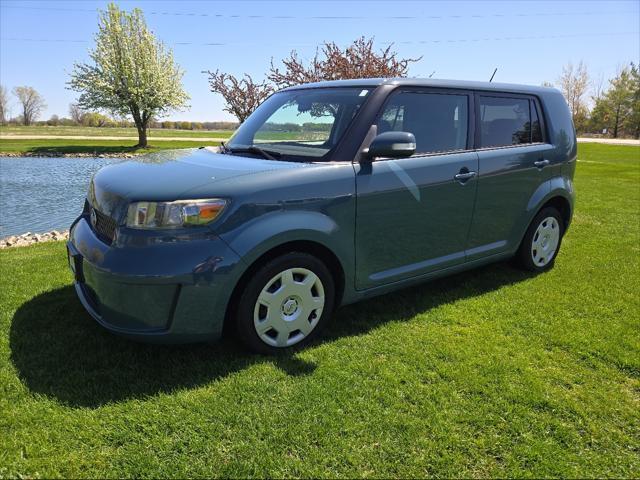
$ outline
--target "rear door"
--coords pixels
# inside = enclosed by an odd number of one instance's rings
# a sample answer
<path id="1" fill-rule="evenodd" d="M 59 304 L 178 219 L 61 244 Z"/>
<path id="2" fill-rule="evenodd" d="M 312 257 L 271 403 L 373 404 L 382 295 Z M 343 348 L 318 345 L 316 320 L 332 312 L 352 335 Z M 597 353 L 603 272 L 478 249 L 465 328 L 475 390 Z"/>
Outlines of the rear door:
<path id="1" fill-rule="evenodd" d="M 522 219 L 526 217 L 528 203 L 537 188 L 550 177 L 547 158 L 554 148 L 544 141 L 544 127 L 538 101 L 533 97 L 511 94 L 478 93 L 476 97 L 476 141 L 479 163 L 476 205 L 468 242 L 467 257 L 469 261 L 516 248 L 519 243 Z"/>
<path id="2" fill-rule="evenodd" d="M 364 289 L 401 280 L 464 262 L 466 242 L 472 216 L 477 180 L 475 176 L 478 166 L 477 154 L 470 149 L 472 144 L 473 102 L 469 92 L 409 89 L 392 92 L 377 120 L 378 133 L 389 131 L 406 131 L 415 134 L 417 147 L 415 156 L 402 159 L 378 159 L 371 163 L 363 163 L 356 166 L 357 205 L 356 231 L 356 288 Z"/>

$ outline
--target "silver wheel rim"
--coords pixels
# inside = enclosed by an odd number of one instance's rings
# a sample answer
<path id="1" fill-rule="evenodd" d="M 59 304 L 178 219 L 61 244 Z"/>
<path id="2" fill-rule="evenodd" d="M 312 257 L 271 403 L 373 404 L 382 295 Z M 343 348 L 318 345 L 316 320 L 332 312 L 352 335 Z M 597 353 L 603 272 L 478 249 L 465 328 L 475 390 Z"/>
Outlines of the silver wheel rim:
<path id="1" fill-rule="evenodd" d="M 560 238 L 560 227 L 556 217 L 546 217 L 539 224 L 533 236 L 531 248 L 531 253 L 534 266 L 543 267 L 552 261 L 557 250 Z"/>
<path id="2" fill-rule="evenodd" d="M 274 347 L 287 347 L 297 344 L 309 335 L 315 328 L 320 320 L 325 303 L 325 295 L 322 282 L 316 274 L 306 268 L 291 268 L 281 272 L 273 277 L 260 292 L 254 308 L 254 326 L 259 337 L 264 343 Z"/>

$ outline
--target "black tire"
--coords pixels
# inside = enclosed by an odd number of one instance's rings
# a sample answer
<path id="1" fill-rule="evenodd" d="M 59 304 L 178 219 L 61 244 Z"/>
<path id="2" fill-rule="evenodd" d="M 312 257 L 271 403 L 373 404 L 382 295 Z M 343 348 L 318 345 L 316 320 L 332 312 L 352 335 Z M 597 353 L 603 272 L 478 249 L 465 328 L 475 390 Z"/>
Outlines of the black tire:
<path id="1" fill-rule="evenodd" d="M 300 252 L 289 252 L 269 261 L 255 271 L 247 281 L 236 305 L 234 317 L 235 329 L 238 338 L 250 349 L 258 353 L 271 355 L 302 348 L 315 339 L 326 324 L 333 311 L 335 296 L 335 284 L 331 274 L 323 262 L 311 255 Z M 279 319 L 295 318 L 295 322 L 302 322 L 309 304 L 303 308 L 304 300 L 298 297 L 291 299 L 281 292 L 282 280 L 278 288 L 278 281 L 271 285 L 275 295 L 278 295 L 278 300 L 269 307 L 262 305 L 257 306 L 259 296 L 275 277 L 291 269 L 297 269 L 311 271 L 317 278 L 324 295 L 324 303 L 320 315 L 316 315 L 320 310 L 313 310 L 307 319 L 312 330 L 304 335 L 301 330 L 295 330 L 290 333 L 289 341 L 296 341 L 293 345 L 277 346 L 266 343 L 267 340 L 277 342 L 281 337 L 281 333 L 274 328 L 262 333 L 262 337 L 258 334 L 254 313 L 258 315 L 256 322 L 260 322 L 260 312 L 264 311 L 265 320 L 271 313 L 271 308 L 275 308 L 274 315 L 280 315 Z M 286 317 L 286 313 L 294 307 L 286 302 L 293 302 L 296 309 L 291 317 Z M 316 289 L 314 298 L 322 297 Z M 311 287 L 312 296 L 316 287 Z M 302 277 L 294 281 L 307 279 Z M 295 317 L 295 312 L 299 312 L 299 316 Z M 292 325 L 293 321 L 286 326 Z M 295 340 L 302 335 L 301 339 Z M 294 276 L 299 274 L 294 272 Z M 274 338 L 269 340 L 275 334 Z M 284 295 L 283 299 L 279 298 Z"/>
<path id="2" fill-rule="evenodd" d="M 560 248 L 565 229 L 564 222 L 560 213 L 555 207 L 545 207 L 536 215 L 529 226 L 520 246 L 515 258 L 517 265 L 526 270 L 534 272 L 542 272 L 553 268 L 558 253 Z M 553 236 L 554 223 L 547 220 L 551 218 L 555 219 L 555 224 L 558 230 L 558 238 L 556 248 L 548 252 L 544 252 L 535 248 L 534 241 L 538 241 L 540 237 L 535 235 L 539 227 L 543 227 L 543 222 L 547 221 L 546 230 L 550 229 Z"/>

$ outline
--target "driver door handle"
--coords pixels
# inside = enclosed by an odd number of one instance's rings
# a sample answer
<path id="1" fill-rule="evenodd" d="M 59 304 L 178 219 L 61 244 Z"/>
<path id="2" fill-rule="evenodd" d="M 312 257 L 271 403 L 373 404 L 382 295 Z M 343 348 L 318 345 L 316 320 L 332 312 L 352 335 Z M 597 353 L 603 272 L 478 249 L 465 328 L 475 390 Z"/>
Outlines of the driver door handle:
<path id="1" fill-rule="evenodd" d="M 548 165 L 549 165 L 550 161 L 548 159 L 544 159 L 544 160 L 535 161 L 534 164 L 537 168 L 542 168 Z"/>
<path id="2" fill-rule="evenodd" d="M 462 172 L 455 175 L 454 178 L 457 181 L 463 183 L 476 176 L 477 172 L 473 171 L 469 171 L 467 172 Z"/>

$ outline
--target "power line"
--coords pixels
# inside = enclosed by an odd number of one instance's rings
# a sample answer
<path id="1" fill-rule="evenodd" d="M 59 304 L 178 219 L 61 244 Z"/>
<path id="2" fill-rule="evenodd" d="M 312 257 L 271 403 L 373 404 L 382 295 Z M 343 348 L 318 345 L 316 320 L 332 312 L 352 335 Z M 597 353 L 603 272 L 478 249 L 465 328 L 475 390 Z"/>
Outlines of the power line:
<path id="1" fill-rule="evenodd" d="M 418 45 L 448 43 L 467 43 L 489 41 L 503 41 L 536 40 L 590 37 L 634 35 L 639 35 L 640 32 L 610 32 L 575 34 L 539 35 L 521 36 L 486 37 L 470 38 L 446 39 L 415 40 L 409 41 L 394 41 L 378 42 L 383 45 L 409 45 L 413 44 Z M 321 47 L 321 44 L 311 43 L 300 44 L 290 43 L 285 43 L 275 44 L 266 42 L 198 42 L 176 41 L 171 43 L 177 46 L 243 46 L 262 45 L 296 47 Z M 85 43 L 90 43 L 90 40 L 68 39 L 36 38 L 26 37 L 1 37 L 0 41 L 25 42 L 36 42 Z"/>
<path id="2" fill-rule="evenodd" d="M 426 15 L 376 16 L 357 15 L 353 16 L 345 15 L 312 15 L 308 16 L 292 15 L 262 15 L 240 14 L 229 14 L 189 12 L 145 11 L 144 13 L 149 15 L 166 16 L 201 17 L 237 19 L 241 18 L 256 19 L 294 19 L 337 20 L 414 20 L 437 19 L 457 19 L 468 18 L 477 19 L 519 17 L 538 17 L 571 16 L 616 15 L 632 15 L 638 13 L 629 11 L 615 12 L 610 11 L 572 12 L 533 12 L 504 14 L 498 13 L 494 14 L 440 15 Z M 0 5 L 2 9 L 14 9 L 69 12 L 80 12 L 97 13 L 97 9 L 58 7 L 44 7 L 9 5 Z"/>

